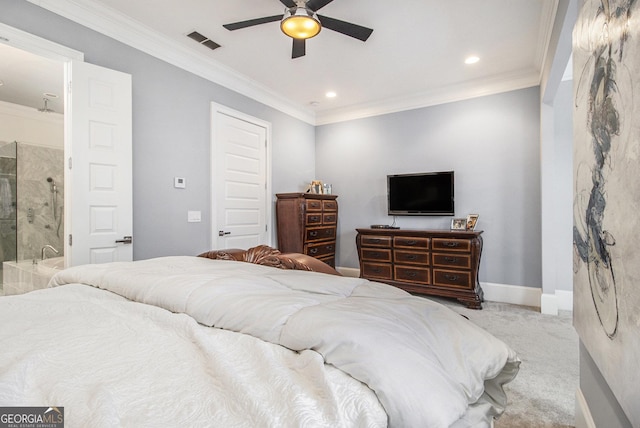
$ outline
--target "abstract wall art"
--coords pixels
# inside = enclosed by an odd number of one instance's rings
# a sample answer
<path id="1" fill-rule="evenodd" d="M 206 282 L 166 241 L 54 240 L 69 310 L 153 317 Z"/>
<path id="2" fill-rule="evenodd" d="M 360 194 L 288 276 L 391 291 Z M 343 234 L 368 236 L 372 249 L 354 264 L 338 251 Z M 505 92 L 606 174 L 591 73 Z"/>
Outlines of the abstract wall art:
<path id="1" fill-rule="evenodd" d="M 573 33 L 574 95 L 574 323 L 582 341 L 599 368 L 621 406 L 634 426 L 640 426 L 640 371 L 637 364 L 640 359 L 640 81 L 640 10 L 637 0 L 585 0 Z"/>

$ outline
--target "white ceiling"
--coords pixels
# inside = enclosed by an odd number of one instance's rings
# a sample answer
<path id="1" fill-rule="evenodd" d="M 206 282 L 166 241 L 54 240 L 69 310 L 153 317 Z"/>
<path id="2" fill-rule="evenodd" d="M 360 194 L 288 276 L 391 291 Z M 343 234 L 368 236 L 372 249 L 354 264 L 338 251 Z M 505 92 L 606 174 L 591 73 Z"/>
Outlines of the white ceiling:
<path id="1" fill-rule="evenodd" d="M 0 101 L 41 109 L 45 106 L 42 98 L 48 98 L 48 108 L 53 110 L 57 113 L 64 113 L 63 78 L 64 74 L 62 62 L 58 62 L 14 48 L 0 42 L 0 83 Z"/>
<path id="2" fill-rule="evenodd" d="M 558 0 L 404 0 L 400 2 L 365 0 L 335 0 L 320 10 L 320 14 L 375 29 L 366 43 L 324 28 L 317 37 L 307 41 L 306 56 L 291 60 L 291 40 L 280 31 L 278 21 L 234 31 L 223 29 L 222 24 L 284 13 L 284 5 L 278 0 L 68 0 L 67 3 L 81 5 L 84 12 L 92 7 L 112 26 L 111 37 L 118 32 L 118 26 L 125 22 L 145 36 L 154 35 L 157 43 L 220 67 L 242 78 L 243 84 L 279 96 L 320 123 L 418 107 L 539 84 L 541 70 Z M 212 51 L 185 36 L 195 29 L 222 46 Z M 481 61 L 471 66 L 463 64 L 468 55 L 478 55 Z M 55 11 L 58 2 L 30 0 Z M 336 91 L 337 97 L 329 99 L 324 96 L 327 91 Z M 9 67 L 0 67 L 0 80 L 9 80 L 1 74 Z M 66 13 L 76 21 L 81 14 Z"/>

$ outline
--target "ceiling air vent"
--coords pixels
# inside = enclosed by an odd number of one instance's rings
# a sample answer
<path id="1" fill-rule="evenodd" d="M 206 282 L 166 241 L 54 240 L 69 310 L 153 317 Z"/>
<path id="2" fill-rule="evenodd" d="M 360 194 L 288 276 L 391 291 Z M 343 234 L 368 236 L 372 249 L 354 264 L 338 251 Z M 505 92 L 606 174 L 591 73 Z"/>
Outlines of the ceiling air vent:
<path id="1" fill-rule="evenodd" d="M 187 35 L 188 37 L 205 46 L 212 50 L 216 50 L 215 49 L 220 47 L 221 46 L 212 40 L 201 34 L 196 31 L 194 31 Z"/>

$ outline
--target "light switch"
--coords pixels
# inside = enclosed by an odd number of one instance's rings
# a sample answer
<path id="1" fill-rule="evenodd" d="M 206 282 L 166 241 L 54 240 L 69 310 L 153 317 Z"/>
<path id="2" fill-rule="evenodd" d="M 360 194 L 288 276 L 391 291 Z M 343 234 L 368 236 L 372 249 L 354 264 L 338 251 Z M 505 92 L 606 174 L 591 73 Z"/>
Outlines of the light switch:
<path id="1" fill-rule="evenodd" d="M 201 222 L 201 211 L 188 211 L 188 219 L 187 217 L 188 222 Z"/>
<path id="2" fill-rule="evenodd" d="M 174 177 L 174 187 L 177 188 L 186 188 L 186 179 L 183 177 Z"/>

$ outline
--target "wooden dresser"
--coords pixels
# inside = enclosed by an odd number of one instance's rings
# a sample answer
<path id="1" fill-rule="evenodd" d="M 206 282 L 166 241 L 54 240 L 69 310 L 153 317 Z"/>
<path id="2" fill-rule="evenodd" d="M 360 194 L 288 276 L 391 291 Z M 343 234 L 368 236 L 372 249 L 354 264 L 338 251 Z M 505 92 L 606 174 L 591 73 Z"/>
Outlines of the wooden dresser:
<path id="1" fill-rule="evenodd" d="M 336 236 L 338 212 L 337 195 L 331 195 L 300 193 L 277 194 L 276 210 L 277 222 L 278 249 L 284 253 L 296 252 L 308 255 L 323 261 L 332 267 L 335 267 Z"/>
<path id="2" fill-rule="evenodd" d="M 478 278 L 478 273 L 482 248 L 482 231 L 414 230 L 388 229 L 357 229 L 356 241 L 360 266 L 360 277 L 393 285 L 409 292 L 455 298 L 469 308 L 481 309 L 483 294 Z"/>

